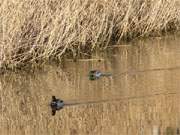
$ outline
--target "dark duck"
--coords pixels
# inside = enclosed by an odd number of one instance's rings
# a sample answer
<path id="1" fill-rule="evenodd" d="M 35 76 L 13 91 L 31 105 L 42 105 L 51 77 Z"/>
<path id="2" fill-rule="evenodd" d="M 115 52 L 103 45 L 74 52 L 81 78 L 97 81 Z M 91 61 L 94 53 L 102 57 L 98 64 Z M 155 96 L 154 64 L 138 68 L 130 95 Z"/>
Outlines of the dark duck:
<path id="1" fill-rule="evenodd" d="M 52 113 L 53 117 L 56 113 L 56 111 L 61 110 L 64 106 L 64 101 L 60 99 L 58 99 L 54 96 L 52 96 L 52 100 L 50 104 L 52 111 Z"/>
<path id="2" fill-rule="evenodd" d="M 90 71 L 88 77 L 89 75 L 89 80 L 94 80 L 98 79 L 103 76 L 111 76 L 111 74 L 109 73 L 102 73 L 101 71 L 97 70 L 92 70 Z"/>

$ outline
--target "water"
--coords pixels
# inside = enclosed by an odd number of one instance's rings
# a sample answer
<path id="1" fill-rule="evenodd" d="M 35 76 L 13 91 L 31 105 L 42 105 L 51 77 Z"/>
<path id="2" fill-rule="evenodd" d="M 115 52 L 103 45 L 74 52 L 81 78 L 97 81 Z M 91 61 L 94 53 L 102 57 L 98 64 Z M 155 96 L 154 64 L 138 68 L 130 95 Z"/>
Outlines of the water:
<path id="1" fill-rule="evenodd" d="M 41 134 L 46 135 L 94 135 L 174 135 L 179 134 L 180 124 L 180 72 L 180 48 L 179 44 L 180 40 L 179 36 L 168 36 L 168 37 L 134 41 L 126 45 L 109 48 L 107 53 L 100 54 L 96 54 L 92 57 L 102 61 L 93 60 L 77 61 L 76 63 L 68 61 L 61 67 L 53 65 L 48 65 L 40 71 L 33 73 L 8 73 L 0 77 L 0 126 L 0 134 L 5 135 L 37 135 Z M 57 112 L 55 116 L 51 116 L 51 111 L 49 104 L 52 95 L 61 98 L 68 104 L 73 104 Z M 92 69 L 98 69 L 102 71 L 112 73 L 112 77 L 104 77 L 94 81 L 88 80 L 88 72 Z"/>

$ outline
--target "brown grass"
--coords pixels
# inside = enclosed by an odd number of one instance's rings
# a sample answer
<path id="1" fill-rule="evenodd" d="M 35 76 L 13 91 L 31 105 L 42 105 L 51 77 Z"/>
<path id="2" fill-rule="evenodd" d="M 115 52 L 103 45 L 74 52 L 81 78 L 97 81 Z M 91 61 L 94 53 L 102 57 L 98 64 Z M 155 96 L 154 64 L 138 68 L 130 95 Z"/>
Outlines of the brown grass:
<path id="1" fill-rule="evenodd" d="M 120 42 L 123 39 L 127 40 L 137 37 L 141 37 L 155 35 L 160 35 L 168 31 L 177 30 L 180 28 L 180 3 L 176 0 L 37 0 L 7 0 L 0 3 L 0 21 L 2 22 L 0 26 L 0 61 L 1 67 L 11 68 L 19 66 L 27 65 L 27 63 L 36 63 L 41 60 L 46 61 L 50 59 L 58 58 L 60 61 L 64 55 L 70 55 L 75 58 L 81 55 L 81 53 L 86 53 L 90 54 L 96 48 L 104 49 L 109 45 Z"/>

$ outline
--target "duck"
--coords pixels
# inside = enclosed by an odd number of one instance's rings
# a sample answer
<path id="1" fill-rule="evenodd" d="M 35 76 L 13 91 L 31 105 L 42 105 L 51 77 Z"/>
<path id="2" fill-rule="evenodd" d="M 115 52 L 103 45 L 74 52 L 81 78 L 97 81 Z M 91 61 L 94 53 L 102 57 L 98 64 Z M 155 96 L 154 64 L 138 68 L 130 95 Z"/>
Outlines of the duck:
<path id="1" fill-rule="evenodd" d="M 52 99 L 50 104 L 52 111 L 52 115 L 53 117 L 56 113 L 56 111 L 63 109 L 64 105 L 65 105 L 63 100 L 59 99 L 58 99 L 54 96 L 52 96 Z"/>
<path id="2" fill-rule="evenodd" d="M 90 71 L 88 77 L 89 75 L 89 80 L 94 80 L 98 79 L 103 76 L 111 76 L 111 74 L 109 73 L 102 73 L 101 71 L 97 70 L 92 70 Z"/>

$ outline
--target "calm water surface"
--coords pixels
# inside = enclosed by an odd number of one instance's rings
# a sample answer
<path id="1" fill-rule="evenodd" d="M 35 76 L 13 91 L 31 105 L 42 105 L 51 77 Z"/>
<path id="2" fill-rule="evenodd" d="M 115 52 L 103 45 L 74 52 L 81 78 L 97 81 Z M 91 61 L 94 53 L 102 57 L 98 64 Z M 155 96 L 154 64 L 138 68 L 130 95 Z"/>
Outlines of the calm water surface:
<path id="1" fill-rule="evenodd" d="M 92 61 L 82 60 L 76 62 L 67 61 L 63 67 L 48 65 L 44 69 L 33 74 L 22 73 L 11 73 L 0 76 L 0 134 L 3 135 L 87 135 L 176 135 L 180 134 L 180 44 L 180 40 L 179 36 L 171 36 L 163 38 L 156 38 L 145 40 L 140 40 L 132 42 L 130 44 L 108 49 L 107 53 L 100 55 L 94 55 L 94 58 L 101 58 L 101 61 Z M 72 103 L 82 103 L 82 104 L 66 107 L 54 116 L 51 116 L 51 111 L 48 105 L 52 95 L 62 98 L 65 102 Z M 105 72 L 111 72 L 113 77 L 105 77 L 95 81 L 88 80 L 88 71 L 92 69 L 98 69 Z"/>

